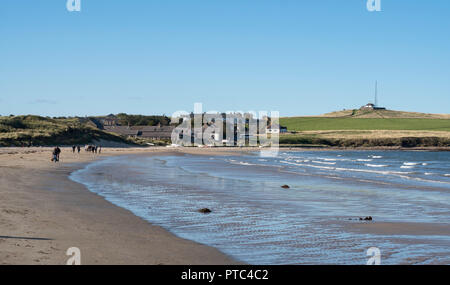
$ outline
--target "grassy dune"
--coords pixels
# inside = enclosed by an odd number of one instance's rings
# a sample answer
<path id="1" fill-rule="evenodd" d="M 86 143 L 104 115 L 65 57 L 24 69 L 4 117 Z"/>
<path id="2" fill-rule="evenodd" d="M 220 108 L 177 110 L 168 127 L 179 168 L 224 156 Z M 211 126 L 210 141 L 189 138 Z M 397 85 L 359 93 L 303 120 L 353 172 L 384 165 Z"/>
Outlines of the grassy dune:
<path id="1" fill-rule="evenodd" d="M 94 141 L 112 141 L 117 142 L 130 143 L 123 138 L 109 133 L 104 132 L 96 128 L 94 124 L 87 120 L 79 118 L 67 118 L 53 119 L 45 117 L 27 115 L 29 116 L 20 116 L 0 117 L 0 146 L 47 145 L 62 145 L 85 144 Z"/>

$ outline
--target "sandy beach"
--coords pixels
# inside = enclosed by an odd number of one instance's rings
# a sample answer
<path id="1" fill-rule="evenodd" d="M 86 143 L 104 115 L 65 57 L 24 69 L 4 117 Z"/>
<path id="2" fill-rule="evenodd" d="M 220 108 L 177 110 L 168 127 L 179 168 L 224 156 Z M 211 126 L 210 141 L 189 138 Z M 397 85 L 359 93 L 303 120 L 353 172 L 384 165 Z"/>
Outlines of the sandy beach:
<path id="1" fill-rule="evenodd" d="M 81 252 L 81 264 L 236 264 L 237 262 L 213 248 L 179 238 L 158 226 L 152 225 L 129 212 L 108 202 L 101 197 L 88 191 L 85 187 L 68 179 L 69 174 L 87 163 L 106 156 L 137 153 L 144 153 L 148 155 L 167 152 L 167 148 L 103 148 L 101 155 L 93 155 L 82 150 L 80 154 L 73 154 L 71 149 L 63 147 L 60 162 L 54 163 L 50 161 L 51 148 L 1 148 L 0 156 L 0 264 L 49 264 L 64 265 L 69 257 L 66 252 L 69 247 L 78 247 Z"/>
<path id="2" fill-rule="evenodd" d="M 239 262 L 217 249 L 203 244 L 208 242 L 200 241 L 196 242 L 178 237 L 160 226 L 151 223 L 137 216 L 123 206 L 119 207 L 68 177 L 75 171 L 83 168 L 88 164 L 103 158 L 123 155 L 123 159 L 134 157 L 143 159 L 148 158 L 159 159 L 163 157 L 187 154 L 184 164 L 200 159 L 205 165 L 219 156 L 228 155 L 245 159 L 249 159 L 245 152 L 258 150 L 253 148 L 222 148 L 218 149 L 204 148 L 170 148 L 162 147 L 140 148 L 119 148 L 113 147 L 103 148 L 101 154 L 86 153 L 83 149 L 80 154 L 72 152 L 72 148 L 62 148 L 61 162 L 55 163 L 50 161 L 52 148 L 38 147 L 40 148 L 0 148 L 0 264 L 65 264 L 69 258 L 66 254 L 67 248 L 76 247 L 81 250 L 81 264 L 193 264 L 238 264 Z M 306 211 L 297 222 L 304 222 L 314 233 L 317 227 L 323 227 L 332 236 L 342 231 L 360 235 L 370 235 L 376 239 L 369 239 L 365 242 L 379 244 L 378 237 L 390 239 L 388 245 L 405 243 L 414 246 L 431 242 L 422 240 L 433 235 L 444 239 L 449 236 L 448 224 L 441 220 L 437 223 L 417 222 L 407 219 L 390 222 L 376 216 L 376 222 L 362 222 L 347 218 L 347 213 L 336 217 L 323 219 L 317 224 L 307 222 L 309 215 Z M 219 201 L 220 197 L 208 192 L 198 192 L 202 199 L 211 205 L 219 203 L 215 217 L 220 216 L 223 208 L 234 204 Z M 301 205 L 309 207 L 327 195 L 313 196 L 315 192 L 303 193 L 308 188 L 300 187 Z M 303 227 L 300 231 L 287 231 L 287 237 L 297 236 L 300 248 L 307 244 L 310 237 Z M 411 259 L 403 260 L 399 263 L 411 264 L 423 262 L 442 264 L 446 257 L 431 261 L 427 258 L 419 256 Z M 173 209 L 165 208 L 158 204 L 157 211 L 165 211 L 175 217 L 180 218 Z M 244 203 L 237 206 L 231 210 L 236 215 L 235 209 L 243 209 L 249 205 Z M 259 218 L 260 223 L 278 216 L 270 214 L 265 218 Z M 446 242 L 436 241 L 429 243 L 434 246 L 445 246 Z M 277 200 L 284 197 L 282 193 L 276 194 L 279 186 L 271 191 L 273 195 L 282 195 Z M 218 223 L 226 221 L 229 215 L 225 212 Z M 128 173 L 126 169 L 118 170 L 117 177 L 121 177 L 122 173 Z M 202 219 L 197 226 L 207 225 L 208 221 Z M 184 192 L 177 199 L 181 200 L 190 194 Z M 254 162 L 241 164 L 236 167 L 247 167 Z M 158 199 L 156 191 L 151 197 L 152 201 Z M 278 263 L 287 263 L 283 255 Z M 243 211 L 242 219 L 247 218 L 247 212 Z M 271 211 L 259 213 L 264 217 Z M 441 213 L 429 213 L 432 217 Z M 260 233 L 256 232 L 250 236 L 255 237 Z M 383 256 L 387 257 L 391 255 L 389 251 Z M 309 187 L 315 184 L 304 183 Z M 296 199 L 294 195 L 287 200 Z M 241 230 L 251 229 L 243 226 Z M 290 213 L 302 210 L 296 206 L 296 211 Z M 330 262 L 324 254 L 326 262 Z M 417 240 L 408 238 L 414 236 Z M 340 203 L 336 200 L 333 205 Z M 405 239 L 399 239 L 402 235 Z"/>

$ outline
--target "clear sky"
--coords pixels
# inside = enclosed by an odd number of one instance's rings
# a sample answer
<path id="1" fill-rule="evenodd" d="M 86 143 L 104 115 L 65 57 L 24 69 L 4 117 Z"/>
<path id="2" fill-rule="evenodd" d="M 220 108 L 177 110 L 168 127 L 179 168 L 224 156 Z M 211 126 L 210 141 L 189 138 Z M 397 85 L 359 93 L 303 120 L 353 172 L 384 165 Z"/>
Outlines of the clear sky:
<path id="1" fill-rule="evenodd" d="M 178 110 L 192 111 L 194 102 L 203 102 L 204 111 L 216 110 L 223 111 L 278 110 L 281 116 L 311 115 L 349 108 L 356 108 L 372 100 L 375 80 L 379 81 L 379 103 L 390 109 L 436 113 L 450 113 L 450 0 L 381 0 L 382 12 L 368 12 L 365 0 L 85 0 L 81 0 L 81 12 L 67 12 L 65 0 L 1 0 L 0 5 L 0 114 L 34 114 L 54 116 L 95 115 L 123 112 L 135 114 L 170 114 Z"/>

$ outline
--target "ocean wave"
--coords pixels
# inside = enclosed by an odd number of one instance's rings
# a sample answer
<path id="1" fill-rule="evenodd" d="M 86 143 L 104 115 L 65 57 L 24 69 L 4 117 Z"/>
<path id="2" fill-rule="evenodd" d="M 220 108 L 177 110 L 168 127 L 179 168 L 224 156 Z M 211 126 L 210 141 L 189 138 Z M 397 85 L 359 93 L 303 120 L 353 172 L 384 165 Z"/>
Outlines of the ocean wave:
<path id="1" fill-rule="evenodd" d="M 403 165 L 408 166 L 413 166 L 418 165 L 421 163 L 409 162 L 404 162 Z"/>
<path id="2" fill-rule="evenodd" d="M 420 181 L 422 182 L 435 183 L 450 184 L 450 183 L 443 181 L 435 180 L 425 179 L 417 177 L 413 177 L 408 176 L 404 177 L 404 178 L 412 180 Z"/>
<path id="3" fill-rule="evenodd" d="M 382 156 L 378 156 L 372 155 L 368 157 L 370 157 L 375 159 L 379 159 L 384 157 Z"/>
<path id="4" fill-rule="evenodd" d="M 334 165 L 337 163 L 335 162 L 331 162 L 317 161 L 312 161 L 313 163 L 324 164 L 330 165 Z"/>
<path id="5" fill-rule="evenodd" d="M 326 161 L 335 161 L 338 159 L 328 158 L 322 158 L 318 157 L 317 159 L 323 160 Z"/>
<path id="6" fill-rule="evenodd" d="M 246 162 L 240 161 L 238 162 L 232 162 L 231 164 L 239 165 L 248 166 L 258 166 L 258 164 L 253 164 Z"/>
<path id="7" fill-rule="evenodd" d="M 366 166 L 371 167 L 387 167 L 388 165 L 374 164 L 365 164 Z"/>
<path id="8" fill-rule="evenodd" d="M 235 159 L 228 159 L 230 160 L 225 160 L 227 161 L 231 164 L 236 165 L 253 166 L 263 166 L 265 165 L 259 164 L 252 164 L 247 162 L 234 160 Z"/>
<path id="9" fill-rule="evenodd" d="M 305 166 L 315 168 L 322 169 L 333 170 L 336 168 L 332 167 L 323 166 L 308 164 L 295 163 L 286 161 L 281 161 L 281 163 L 289 164 L 292 165 L 301 166 Z"/>
<path id="10" fill-rule="evenodd" d="M 369 162 L 374 160 L 372 159 L 357 159 L 356 161 L 365 162 Z"/>
<path id="11" fill-rule="evenodd" d="M 380 174 L 387 175 L 394 175 L 398 176 L 403 177 L 407 175 L 413 174 L 415 172 L 410 172 L 392 171 L 381 171 L 364 169 L 360 169 L 344 168 L 336 168 L 336 170 L 343 171 L 361 172 L 370 173 Z"/>
<path id="12" fill-rule="evenodd" d="M 403 165 L 399 168 L 406 169 L 410 169 L 415 167 L 412 165 Z"/>
<path id="13" fill-rule="evenodd" d="M 316 168 L 324 170 L 348 171 L 355 172 L 373 173 L 377 174 L 390 175 L 404 176 L 407 175 L 414 174 L 414 172 L 410 172 L 392 171 L 383 171 L 364 169 L 358 169 L 348 168 L 338 167 L 324 166 L 308 164 L 303 164 L 285 161 L 281 161 L 282 163 L 299 166 L 303 166 L 307 167 Z"/>
<path id="14" fill-rule="evenodd" d="M 405 179 L 431 183 L 441 183 L 448 184 L 448 182 L 436 180 L 425 179 L 417 177 L 408 176 L 417 173 L 415 172 L 390 171 L 373 170 L 365 169 L 357 169 L 349 168 L 333 167 L 323 166 L 308 164 L 301 164 L 289 162 L 282 162 L 284 163 L 294 165 L 321 169 L 324 170 L 329 170 L 349 172 L 358 172 L 378 174 L 385 175 L 392 175 L 401 178 Z M 450 177 L 450 174 L 445 174 L 444 176 Z M 371 182 L 373 181 L 368 180 Z"/>

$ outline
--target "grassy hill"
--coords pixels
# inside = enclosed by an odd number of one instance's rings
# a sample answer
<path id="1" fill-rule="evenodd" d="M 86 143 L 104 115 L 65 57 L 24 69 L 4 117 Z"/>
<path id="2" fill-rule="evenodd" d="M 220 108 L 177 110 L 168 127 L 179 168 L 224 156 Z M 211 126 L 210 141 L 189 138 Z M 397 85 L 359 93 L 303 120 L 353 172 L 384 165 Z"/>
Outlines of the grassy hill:
<path id="1" fill-rule="evenodd" d="M 83 118 L 52 118 L 28 115 L 26 116 L 18 116 L 0 117 L 0 146 L 45 145 L 63 145 L 84 144 L 101 140 L 125 143 L 131 143 L 131 142 L 119 136 L 99 130 L 91 120 Z"/>
<path id="2" fill-rule="evenodd" d="M 346 110 L 333 112 L 320 115 L 320 117 L 330 117 L 334 118 L 339 117 L 364 118 L 401 118 L 430 119 L 450 119 L 450 114 L 432 114 L 426 113 L 410 112 L 390 110 L 378 110 L 356 109 L 351 110 Z"/>
<path id="3" fill-rule="evenodd" d="M 407 118 L 378 118 L 330 117 L 293 117 L 289 118 L 280 118 L 280 124 L 287 127 L 291 131 L 333 130 L 417 130 L 440 131 L 450 131 L 450 119 L 429 119 Z"/>
<path id="4" fill-rule="evenodd" d="M 289 131 L 309 131 L 332 130 L 409 130 L 432 131 L 450 131 L 450 114 L 428 114 L 422 113 L 387 110 L 365 110 L 356 109 L 352 110 L 346 110 L 329 113 L 318 116 L 298 117 L 290 117 L 280 118 L 280 124 L 287 127 Z"/>
<path id="5" fill-rule="evenodd" d="M 388 110 L 346 110 L 313 117 L 292 117 L 280 118 L 280 124 L 287 127 L 290 133 L 280 137 L 280 144 L 291 145 L 318 145 L 355 147 L 364 146 L 368 147 L 381 146 L 424 147 L 430 146 L 437 147 L 446 147 L 450 146 L 450 115 L 444 114 L 428 114 L 407 112 Z"/>

